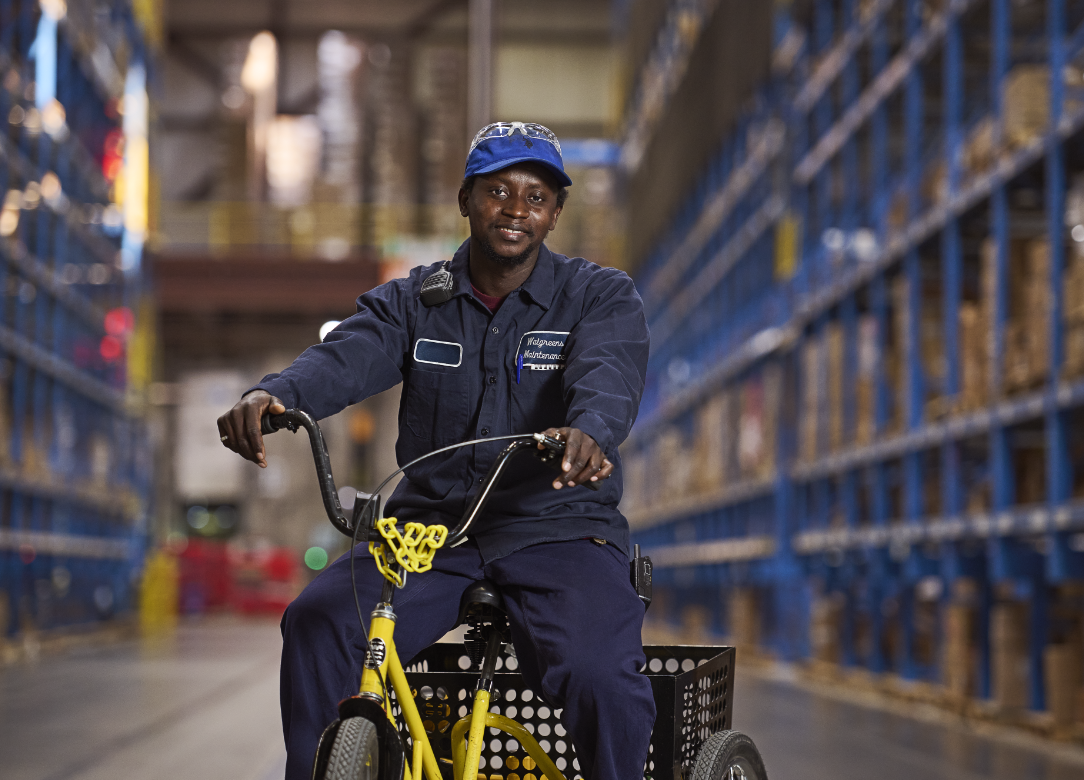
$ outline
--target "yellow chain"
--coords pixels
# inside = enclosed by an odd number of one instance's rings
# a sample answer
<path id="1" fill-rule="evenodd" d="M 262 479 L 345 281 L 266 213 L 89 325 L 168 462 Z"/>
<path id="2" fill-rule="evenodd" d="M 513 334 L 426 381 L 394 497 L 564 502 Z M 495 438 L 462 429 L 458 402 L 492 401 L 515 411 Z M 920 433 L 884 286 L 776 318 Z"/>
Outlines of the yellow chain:
<path id="1" fill-rule="evenodd" d="M 378 521 L 377 528 L 384 539 L 383 543 L 370 542 L 369 551 L 374 557 L 378 569 L 386 579 L 401 587 L 404 583 L 403 572 L 422 573 L 431 570 L 434 554 L 444 544 L 449 530 L 443 525 L 428 526 L 416 522 L 406 523 L 405 534 L 400 533 L 396 526 L 397 518 L 391 517 Z M 388 556 L 389 550 L 402 571 L 397 571 L 392 568 Z"/>

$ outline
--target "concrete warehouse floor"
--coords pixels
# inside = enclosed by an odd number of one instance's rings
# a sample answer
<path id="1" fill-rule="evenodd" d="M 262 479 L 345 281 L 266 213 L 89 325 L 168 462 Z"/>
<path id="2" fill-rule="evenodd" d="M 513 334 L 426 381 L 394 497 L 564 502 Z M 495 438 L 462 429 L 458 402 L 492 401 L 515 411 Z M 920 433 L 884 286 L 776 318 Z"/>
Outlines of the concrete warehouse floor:
<path id="1" fill-rule="evenodd" d="M 148 643 L 132 639 L 0 668 L 0 773 L 7 780 L 195 780 L 271 780 L 282 776 L 284 760 L 277 706 L 279 636 L 276 622 L 211 618 L 184 622 L 172 638 Z M 924 705 L 911 705 L 801 681 L 784 666 L 742 665 L 739 658 L 733 725 L 752 736 L 764 755 L 771 780 L 910 780 L 916 776 L 931 780 L 1069 780 L 1084 777 L 1084 751 L 996 727 L 971 725 Z"/>

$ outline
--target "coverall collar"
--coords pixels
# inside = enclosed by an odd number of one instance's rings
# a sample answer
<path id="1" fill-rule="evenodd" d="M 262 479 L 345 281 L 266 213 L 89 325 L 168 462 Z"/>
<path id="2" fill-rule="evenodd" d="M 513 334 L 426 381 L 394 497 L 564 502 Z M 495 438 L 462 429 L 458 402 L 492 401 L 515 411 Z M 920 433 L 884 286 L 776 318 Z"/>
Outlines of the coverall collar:
<path id="1" fill-rule="evenodd" d="M 549 311 L 553 299 L 555 266 L 552 253 L 544 243 L 540 246 L 537 262 L 530 276 L 518 290 L 525 293 L 539 306 L 544 310 Z M 450 270 L 455 281 L 454 296 L 466 295 L 472 297 L 469 264 L 470 239 L 468 237 L 456 251 L 450 264 Z"/>

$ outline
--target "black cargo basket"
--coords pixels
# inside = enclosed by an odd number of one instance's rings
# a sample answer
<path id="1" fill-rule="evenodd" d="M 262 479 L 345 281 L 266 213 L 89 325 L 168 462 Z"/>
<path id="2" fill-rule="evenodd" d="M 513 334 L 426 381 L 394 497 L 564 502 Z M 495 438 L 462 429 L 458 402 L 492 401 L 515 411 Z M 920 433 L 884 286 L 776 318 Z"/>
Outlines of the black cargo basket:
<path id="1" fill-rule="evenodd" d="M 651 645 L 644 648 L 648 661 L 644 671 L 651 681 L 657 712 L 645 774 L 654 780 L 682 780 L 689 777 L 700 746 L 712 733 L 730 728 L 735 649 L 727 647 Z M 451 778 L 451 725 L 468 713 L 479 674 L 469 671 L 470 663 L 461 644 L 436 644 L 421 653 L 406 670 L 418 708 L 445 777 Z M 526 687 L 513 659 L 504 656 L 498 662 L 493 703 L 502 713 L 533 729 L 535 738 L 569 780 L 582 773 L 575 761 L 575 751 L 560 721 L 560 710 L 555 711 L 538 695 Z M 505 780 L 541 780 L 541 772 L 519 744 L 509 736 L 491 729 L 482 753 L 479 777 L 501 776 Z"/>

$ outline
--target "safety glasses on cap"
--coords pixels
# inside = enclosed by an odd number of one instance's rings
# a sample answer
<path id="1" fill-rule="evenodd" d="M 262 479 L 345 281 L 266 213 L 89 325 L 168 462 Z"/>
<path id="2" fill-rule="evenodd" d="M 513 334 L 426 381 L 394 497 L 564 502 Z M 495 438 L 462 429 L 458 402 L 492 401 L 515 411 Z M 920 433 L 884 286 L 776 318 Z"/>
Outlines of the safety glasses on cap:
<path id="1" fill-rule="evenodd" d="M 544 126 L 536 123 L 512 122 L 496 122 L 483 127 L 475 136 L 468 152 L 468 157 L 481 142 L 492 138 L 509 137 L 518 131 L 528 138 L 538 140 L 546 141 L 554 146 L 559 155 L 561 154 L 560 144 L 555 134 Z"/>

